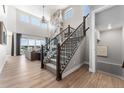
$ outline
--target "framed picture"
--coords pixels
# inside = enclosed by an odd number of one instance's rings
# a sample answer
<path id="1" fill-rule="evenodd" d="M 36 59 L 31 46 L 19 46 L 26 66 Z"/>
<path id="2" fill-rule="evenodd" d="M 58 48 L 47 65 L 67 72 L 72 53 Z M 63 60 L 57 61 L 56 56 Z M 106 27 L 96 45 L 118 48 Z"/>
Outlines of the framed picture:
<path id="1" fill-rule="evenodd" d="M 3 23 L 4 22 L 0 22 L 0 44 L 7 44 L 7 32 L 5 27 Z"/>
<path id="2" fill-rule="evenodd" d="M 107 46 L 99 45 L 97 47 L 97 56 L 107 57 L 107 53 L 108 49 L 107 51 Z"/>

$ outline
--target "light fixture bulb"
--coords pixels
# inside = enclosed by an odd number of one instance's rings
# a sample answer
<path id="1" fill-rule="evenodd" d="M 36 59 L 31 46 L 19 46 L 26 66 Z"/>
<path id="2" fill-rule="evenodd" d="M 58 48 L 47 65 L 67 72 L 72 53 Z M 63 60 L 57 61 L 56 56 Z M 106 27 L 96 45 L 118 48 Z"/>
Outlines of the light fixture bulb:
<path id="1" fill-rule="evenodd" d="M 108 28 L 109 30 L 113 28 L 112 27 L 111 24 L 108 24 Z"/>

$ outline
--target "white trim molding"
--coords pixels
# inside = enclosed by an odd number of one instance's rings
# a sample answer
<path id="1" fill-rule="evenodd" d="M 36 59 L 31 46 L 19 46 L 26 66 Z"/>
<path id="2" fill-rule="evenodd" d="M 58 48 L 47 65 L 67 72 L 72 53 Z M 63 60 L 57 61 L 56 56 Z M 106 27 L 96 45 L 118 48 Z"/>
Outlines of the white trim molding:
<path id="1" fill-rule="evenodd" d="M 89 71 L 95 73 L 96 71 L 96 39 L 95 28 L 96 30 L 95 25 L 95 14 L 101 12 L 105 10 L 113 7 L 115 5 L 106 5 L 104 6 L 99 8 L 94 10 L 94 11 L 91 12 L 91 29 L 90 34 L 89 38 L 90 36 L 89 43 Z"/>

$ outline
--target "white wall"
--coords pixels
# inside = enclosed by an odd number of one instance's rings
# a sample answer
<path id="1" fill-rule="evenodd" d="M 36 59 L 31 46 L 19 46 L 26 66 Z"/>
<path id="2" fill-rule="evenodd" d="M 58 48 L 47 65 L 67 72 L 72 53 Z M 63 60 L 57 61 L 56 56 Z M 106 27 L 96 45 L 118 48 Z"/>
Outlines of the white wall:
<path id="1" fill-rule="evenodd" d="M 28 15 L 29 17 L 33 17 L 38 19 L 40 20 L 39 18 L 28 13 L 26 13 L 22 11 L 17 9 L 12 6 L 8 5 L 10 6 L 6 6 L 9 8 L 7 8 L 8 10 L 6 18 L 6 24 L 8 31 L 15 33 L 20 33 L 25 35 L 29 35 L 31 37 L 35 37 L 42 38 L 47 37 L 49 36 L 49 32 L 50 31 L 46 30 L 40 29 L 42 28 L 31 24 L 31 20 L 29 23 L 25 23 L 20 21 L 20 15 Z M 10 35 L 8 35 L 7 48 L 7 54 L 9 54 L 10 56 L 11 52 L 11 40 L 12 36 Z M 16 46 L 15 44 L 14 46 L 15 48 L 14 48 L 16 51 Z M 16 38 L 14 40 L 16 45 L 16 43 Z"/>
<path id="2" fill-rule="evenodd" d="M 3 12 L 3 8 L 1 4 L 0 7 L 0 21 L 3 21 L 6 26 L 6 19 L 5 19 L 7 15 L 8 14 Z M 7 6 L 6 8 L 6 13 L 7 11 Z"/>
<path id="3" fill-rule="evenodd" d="M 8 31 L 7 34 L 7 55 L 11 55 L 11 51 L 12 41 L 12 32 Z"/>
<path id="4" fill-rule="evenodd" d="M 4 65 L 6 62 L 6 46 L 0 45 L 0 74 L 2 70 L 4 66 Z"/>
<path id="5" fill-rule="evenodd" d="M 2 70 L 6 61 L 6 45 L 1 45 L 0 43 L 0 74 Z M 6 14 L 4 14 L 3 9 L 3 8 L 0 4 L 0 21 L 3 21 L 6 27 L 6 20 L 5 17 L 6 19 Z M 7 11 L 6 10 L 6 12 L 7 12 Z"/>
<path id="6" fill-rule="evenodd" d="M 12 32 L 16 32 L 16 9 L 10 6 L 8 6 L 8 10 L 6 19 L 7 21 L 7 29 Z"/>
<path id="7" fill-rule="evenodd" d="M 6 16 L 7 20 L 7 26 L 8 30 L 12 32 L 25 34 L 37 36 L 45 37 L 49 36 L 49 31 L 48 31 L 41 29 L 42 28 L 31 24 L 31 22 L 29 23 L 25 23 L 20 21 L 20 15 L 28 15 L 29 17 L 33 17 L 38 19 L 41 20 L 41 19 L 28 13 L 22 11 L 17 9 L 12 6 L 9 5 L 8 8 L 7 18 Z"/>
<path id="8" fill-rule="evenodd" d="M 71 5 L 73 6 L 70 6 L 66 9 L 64 10 L 63 14 L 64 16 L 64 12 L 65 13 L 67 9 L 71 7 L 72 9 L 72 17 L 66 20 L 64 20 L 64 28 L 65 28 L 69 25 L 74 28 L 77 28 L 83 21 L 83 5 Z"/>
<path id="9" fill-rule="evenodd" d="M 124 17 L 124 5 L 118 5 L 120 6 L 116 5 L 118 6 L 114 6 L 108 9 L 103 11 L 96 14 L 96 28 L 100 30 L 106 30 L 108 28 L 108 24 L 111 24 L 112 28 L 122 27 L 124 24 L 124 19 L 123 21 Z"/>
<path id="10" fill-rule="evenodd" d="M 20 16 L 22 15 L 26 15 L 30 17 L 33 17 L 39 20 L 41 20 L 41 19 L 37 17 L 32 15 L 19 10 L 16 10 L 16 32 L 24 34 L 37 36 L 44 37 L 48 37 L 49 36 L 49 32 L 47 28 L 47 30 L 42 29 L 40 26 L 38 26 L 31 24 L 31 20 L 29 17 L 30 22 L 29 23 L 25 23 L 20 21 Z"/>

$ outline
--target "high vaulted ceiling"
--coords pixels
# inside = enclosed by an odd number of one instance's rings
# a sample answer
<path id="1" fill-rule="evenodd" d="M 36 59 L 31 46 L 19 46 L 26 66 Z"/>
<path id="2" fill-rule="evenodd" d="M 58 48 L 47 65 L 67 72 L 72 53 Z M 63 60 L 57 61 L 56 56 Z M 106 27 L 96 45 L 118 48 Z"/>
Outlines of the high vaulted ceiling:
<path id="1" fill-rule="evenodd" d="M 25 12 L 29 13 L 33 15 L 41 18 L 43 14 L 43 7 L 42 9 L 43 5 L 23 5 L 25 6 L 21 5 L 19 6 L 13 6 L 16 8 Z M 61 9 L 66 9 L 64 8 L 68 7 L 68 5 L 45 5 L 44 11 L 44 15 L 48 21 L 49 19 L 50 21 L 50 17 L 56 10 Z"/>

